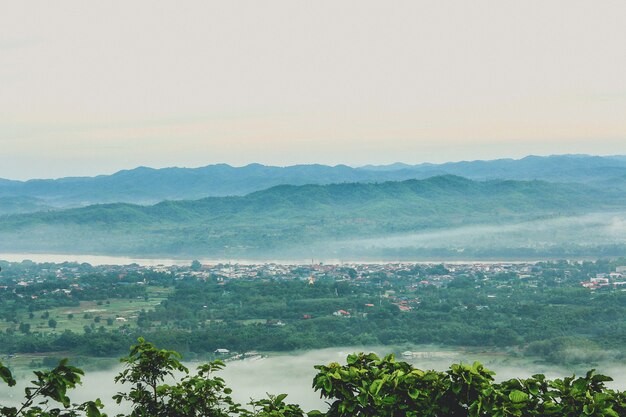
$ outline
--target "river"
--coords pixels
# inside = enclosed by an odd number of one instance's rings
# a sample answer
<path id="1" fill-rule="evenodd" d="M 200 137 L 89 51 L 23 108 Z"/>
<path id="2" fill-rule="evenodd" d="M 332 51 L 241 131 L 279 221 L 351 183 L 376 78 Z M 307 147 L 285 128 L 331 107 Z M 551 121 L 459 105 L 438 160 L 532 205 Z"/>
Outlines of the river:
<path id="1" fill-rule="evenodd" d="M 181 258 L 138 258 L 119 256 L 75 254 L 15 253 L 0 253 L 0 260 L 11 262 L 20 262 L 28 260 L 38 263 L 60 263 L 67 262 L 88 263 L 94 266 L 103 265 L 122 265 L 137 264 L 143 266 L 154 266 L 161 265 L 165 266 L 184 265 L 190 265 L 193 259 Z M 297 265 L 309 265 L 313 263 L 321 263 L 334 265 L 345 264 L 383 264 L 396 263 L 419 264 L 436 264 L 443 263 L 452 265 L 473 264 L 512 264 L 533 263 L 537 261 L 512 261 L 508 260 L 492 261 L 462 260 L 449 261 L 441 260 L 413 261 L 407 260 L 389 261 L 373 260 L 313 259 L 270 259 L 266 258 L 260 259 L 233 258 L 229 259 L 211 258 L 198 258 L 199 261 L 205 264 L 234 264 L 247 265 L 270 264 Z"/>

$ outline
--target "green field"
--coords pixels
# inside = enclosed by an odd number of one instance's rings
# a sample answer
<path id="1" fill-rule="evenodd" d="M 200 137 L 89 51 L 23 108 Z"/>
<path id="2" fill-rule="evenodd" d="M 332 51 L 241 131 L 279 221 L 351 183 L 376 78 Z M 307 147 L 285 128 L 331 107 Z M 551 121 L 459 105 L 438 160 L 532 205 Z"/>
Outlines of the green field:
<path id="1" fill-rule="evenodd" d="M 46 310 L 50 316 L 43 318 L 45 311 L 37 311 L 33 313 L 33 319 L 29 318 L 29 314 L 25 311 L 17 320 L 22 323 L 29 324 L 31 332 L 52 333 L 61 333 L 67 330 L 79 333 L 84 332 L 84 327 L 93 325 L 97 328 L 103 326 L 109 330 L 118 328 L 124 325 L 136 326 L 138 313 L 144 310 L 149 311 L 164 300 L 172 290 L 168 288 L 158 287 L 147 287 L 148 296 L 146 301 L 143 296 L 136 299 L 112 299 L 104 301 L 81 301 L 79 306 L 71 307 L 59 307 Z M 9 327 L 17 328 L 17 324 L 2 321 L 0 325 L 0 331 L 4 331 Z M 49 327 L 48 323 L 51 318 L 57 321 L 56 329 Z M 106 322 L 109 318 L 114 322 L 110 325 Z M 98 316 L 99 322 L 95 321 Z"/>

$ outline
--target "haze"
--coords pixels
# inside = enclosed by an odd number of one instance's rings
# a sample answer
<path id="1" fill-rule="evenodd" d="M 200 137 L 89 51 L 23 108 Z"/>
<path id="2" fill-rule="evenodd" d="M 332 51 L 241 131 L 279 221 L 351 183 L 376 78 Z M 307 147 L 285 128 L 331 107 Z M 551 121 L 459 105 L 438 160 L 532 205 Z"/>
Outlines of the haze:
<path id="1" fill-rule="evenodd" d="M 0 13 L 0 177 L 20 179 L 103 174 L 135 166 L 198 166 L 219 162 L 241 165 L 252 162 L 280 165 L 300 163 L 354 164 L 485 159 L 555 153 L 626 154 L 626 77 L 626 55 L 622 44 L 626 36 L 626 3 L 619 0 L 597 2 L 577 0 L 533 1 L 490 0 L 466 1 L 307 1 L 301 0 L 221 2 L 116 1 L 91 3 L 76 0 L 55 2 L 39 1 L 6 3 Z"/>
<path id="2" fill-rule="evenodd" d="M 272 394 L 288 393 L 287 402 L 299 404 L 307 411 L 314 409 L 325 410 L 326 404 L 310 386 L 317 371 L 312 366 L 334 362 L 345 364 L 345 358 L 349 353 L 363 351 L 364 347 L 348 347 L 344 348 L 321 349 L 291 354 L 280 354 L 256 361 L 247 360 L 243 361 L 229 362 L 224 370 L 219 373 L 226 381 L 227 386 L 233 388 L 233 399 L 244 405 L 252 399 L 266 398 L 266 393 Z M 434 352 L 431 358 L 407 360 L 420 369 L 447 370 L 453 361 L 471 363 L 477 359 L 496 372 L 497 381 L 518 378 L 525 378 L 537 373 L 543 373 L 549 378 L 561 378 L 575 373 L 579 375 L 586 372 L 587 368 L 565 367 L 535 363 L 528 360 L 501 357 L 497 355 L 477 354 L 449 350 L 442 352 L 431 346 L 421 346 L 423 352 Z M 117 406 L 111 398 L 115 394 L 128 388 L 113 382 L 115 376 L 120 372 L 121 368 L 116 366 L 113 370 L 87 371 L 83 380 L 83 385 L 68 394 L 73 401 L 82 402 L 99 397 L 105 405 L 105 411 L 110 414 L 129 411 L 127 403 Z M 626 386 L 625 369 L 623 364 L 606 361 L 596 364 L 598 372 L 612 375 L 615 380 L 606 384 L 615 389 L 622 389 Z M 0 392 L 0 400 L 4 403 L 15 404 L 25 384 L 28 374 L 19 374 L 20 386 Z M 382 355 L 390 352 L 390 347 L 364 348 Z M 197 364 L 190 363 L 189 366 L 192 372 Z"/>

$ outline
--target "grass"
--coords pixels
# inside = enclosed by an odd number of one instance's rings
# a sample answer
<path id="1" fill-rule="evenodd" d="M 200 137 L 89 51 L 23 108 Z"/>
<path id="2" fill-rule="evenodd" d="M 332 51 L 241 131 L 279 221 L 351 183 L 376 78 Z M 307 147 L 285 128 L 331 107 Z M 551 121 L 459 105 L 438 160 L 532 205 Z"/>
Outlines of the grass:
<path id="1" fill-rule="evenodd" d="M 148 301 L 142 297 L 135 299 L 110 299 L 106 301 L 81 301 L 79 306 L 71 307 L 58 307 L 47 310 L 50 316 L 46 318 L 41 318 L 45 311 L 35 311 L 33 319 L 29 318 L 28 312 L 17 318 L 20 322 L 30 324 L 30 332 L 53 333 L 61 333 L 67 330 L 79 333 L 84 332 L 84 327 L 94 324 L 96 328 L 103 326 L 108 329 L 114 329 L 126 325 L 135 326 L 139 312 L 152 309 L 163 301 L 172 290 L 168 288 L 162 288 L 148 287 Z M 9 327 L 18 327 L 15 323 L 0 322 L 0 332 Z M 48 322 L 51 318 L 57 321 L 56 329 L 50 328 Z M 106 324 L 109 317 L 114 321 L 111 325 Z M 115 320 L 119 316 L 127 321 Z M 96 317 L 100 317 L 99 323 L 94 322 Z M 73 317 L 69 318 L 70 313 Z"/>
<path id="2" fill-rule="evenodd" d="M 246 319 L 242 320 L 236 320 L 240 323 L 246 325 L 261 324 L 265 324 L 267 321 L 267 319 Z"/>

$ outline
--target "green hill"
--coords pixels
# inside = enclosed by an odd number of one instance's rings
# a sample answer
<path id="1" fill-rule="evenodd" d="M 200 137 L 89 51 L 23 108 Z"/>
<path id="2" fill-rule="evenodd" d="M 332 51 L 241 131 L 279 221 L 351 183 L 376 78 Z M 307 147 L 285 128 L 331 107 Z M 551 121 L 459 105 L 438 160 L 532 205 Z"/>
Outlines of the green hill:
<path id="1" fill-rule="evenodd" d="M 287 249 L 304 248 L 314 243 L 353 238 L 370 238 L 472 225 L 502 225 L 555 216 L 570 216 L 599 211 L 618 210 L 626 207 L 626 195 L 575 184 L 555 184 L 538 181 L 475 181 L 448 175 L 426 179 L 373 184 L 353 183 L 327 185 L 279 186 L 240 197 L 214 197 L 190 201 L 168 201 L 150 206 L 123 204 L 96 205 L 75 209 L 4 216 L 0 224 L 0 249 L 7 251 L 47 251 L 149 255 L 167 255 L 241 256 L 270 253 L 275 255 Z"/>
<path id="2" fill-rule="evenodd" d="M 15 197 L 0 197 L 0 215 L 20 213 L 27 213 L 48 210 L 53 209 L 47 205 L 40 199 L 32 197 L 17 196 Z"/>
<path id="3" fill-rule="evenodd" d="M 626 175 L 626 160 L 618 157 L 603 157 L 584 155 L 555 155 L 547 157 L 529 156 L 518 160 L 510 159 L 452 162 L 441 164 L 428 164 L 410 165 L 397 163 L 385 166 L 368 166 L 357 168 L 344 165 L 330 166 L 316 164 L 281 167 L 252 164 L 241 167 L 219 164 L 196 168 L 169 168 L 155 169 L 144 167 L 120 171 L 114 174 L 91 177 L 71 177 L 55 179 L 37 179 L 26 181 L 0 180 L 0 197 L 12 198 L 21 196 L 40 199 L 50 206 L 58 208 L 80 207 L 95 204 L 115 203 L 152 204 L 165 200 L 192 200 L 212 196 L 238 196 L 284 184 L 295 185 L 363 182 L 368 183 L 421 179 L 442 175 L 455 175 L 476 180 L 505 179 L 514 180 L 543 180 L 551 182 L 602 183 Z"/>

